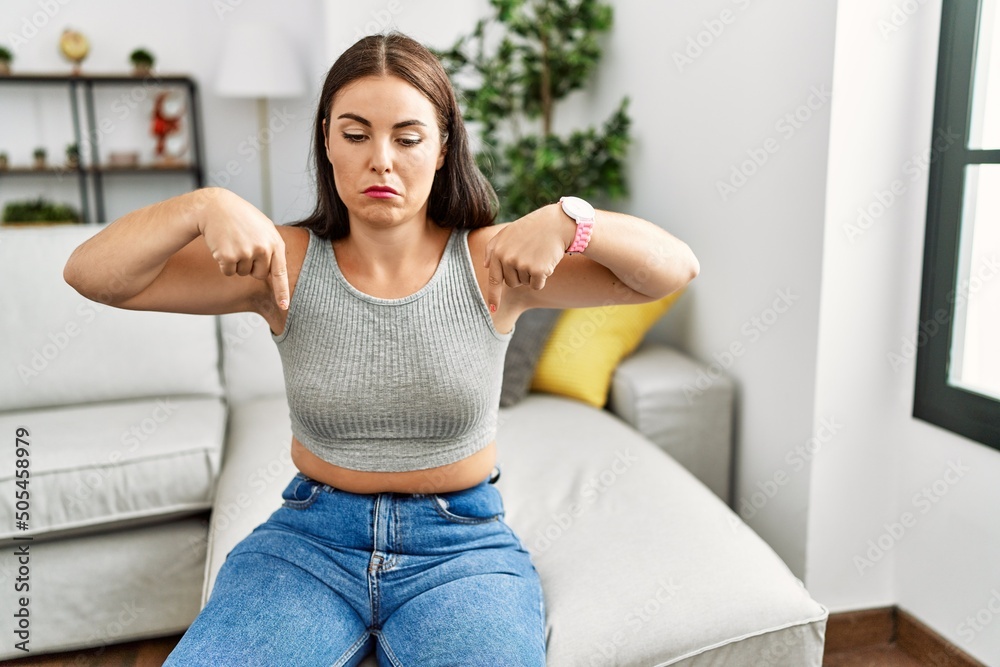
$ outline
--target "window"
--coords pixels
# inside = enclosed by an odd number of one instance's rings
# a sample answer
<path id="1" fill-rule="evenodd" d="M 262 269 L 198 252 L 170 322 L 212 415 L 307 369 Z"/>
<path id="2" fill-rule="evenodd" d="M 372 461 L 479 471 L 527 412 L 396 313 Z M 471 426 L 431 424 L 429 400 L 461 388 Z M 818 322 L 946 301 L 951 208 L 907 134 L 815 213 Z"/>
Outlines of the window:
<path id="1" fill-rule="evenodd" d="M 914 345 L 917 357 L 913 416 L 1000 450 L 1000 43 L 1000 0 L 944 0 L 941 26 L 925 238 L 920 318 Z"/>

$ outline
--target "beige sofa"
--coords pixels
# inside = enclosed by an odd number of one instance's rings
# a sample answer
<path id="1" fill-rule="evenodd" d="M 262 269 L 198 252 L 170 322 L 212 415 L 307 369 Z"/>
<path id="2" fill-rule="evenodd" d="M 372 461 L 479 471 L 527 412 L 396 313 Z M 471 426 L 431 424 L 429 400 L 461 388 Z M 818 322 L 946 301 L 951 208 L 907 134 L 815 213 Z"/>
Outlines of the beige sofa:
<path id="1" fill-rule="evenodd" d="M 99 227 L 76 225 L 0 231 L 0 264 L 9 278 L 0 297 L 3 379 L 0 388 L 0 431 L 8 440 L 0 461 L 0 529 L 8 556 L 0 560 L 0 609 L 10 631 L 20 609 L 31 653 L 70 651 L 96 665 L 105 644 L 182 633 L 204 605 L 226 553 L 282 503 L 279 493 L 295 471 L 289 456 L 290 431 L 280 361 L 263 319 L 252 313 L 210 316 L 130 311 L 107 307 L 82 297 L 62 281 L 62 268 L 71 251 Z M 675 349 L 648 341 L 617 367 L 609 403 L 603 411 L 565 397 L 533 392 L 516 405 L 501 409 L 497 441 L 506 518 L 532 553 L 546 594 L 548 665 L 571 667 L 587 665 L 716 665 L 821 666 L 827 614 L 772 550 L 729 507 L 732 382 L 716 379 L 691 403 L 686 394 L 704 367 Z M 17 470 L 28 470 L 28 497 L 17 507 Z M 0 649 L 1 659 L 26 656 L 8 639 Z M 12 593 L 19 578 L 29 586 L 26 606 Z M 28 549 L 23 565 L 10 555 L 15 548 Z M 27 512 L 26 529 L 17 528 L 15 512 Z M 26 442 L 19 451 L 13 444 L 19 427 Z"/>

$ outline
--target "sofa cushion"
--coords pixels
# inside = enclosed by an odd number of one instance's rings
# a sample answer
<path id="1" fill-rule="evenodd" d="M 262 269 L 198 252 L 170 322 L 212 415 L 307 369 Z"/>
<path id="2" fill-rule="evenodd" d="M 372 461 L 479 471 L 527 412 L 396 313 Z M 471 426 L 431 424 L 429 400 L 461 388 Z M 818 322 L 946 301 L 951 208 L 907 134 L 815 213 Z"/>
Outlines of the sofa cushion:
<path id="1" fill-rule="evenodd" d="M 642 434 L 709 487 L 720 498 L 728 504 L 731 497 L 733 447 L 732 443 L 735 384 L 734 379 L 723 372 L 716 373 L 673 347 L 656 344 L 645 344 L 618 365 L 614 374 L 607 408 Z"/>
<path id="2" fill-rule="evenodd" d="M 551 308 L 533 308 L 524 312 L 519 316 L 505 355 L 500 402 L 500 407 L 510 407 L 524 398 L 528 393 L 538 362 L 549 336 L 559 319 L 562 310 Z"/>
<path id="3" fill-rule="evenodd" d="M 506 520 L 530 552 L 541 577 L 546 600 L 547 664 L 551 667 L 618 665 L 625 667 L 767 664 L 771 667 L 821 667 L 827 610 L 813 600 L 773 550 L 715 495 L 685 469 L 612 414 L 560 396 L 532 393 L 514 407 L 500 409 L 497 443 L 502 475 L 496 484 L 504 499 Z M 289 455 L 290 435 L 286 400 L 274 396 L 233 407 L 231 435 L 210 528 L 211 539 L 202 605 L 207 602 L 217 573 L 229 551 L 281 505 L 280 492 L 295 471 Z M 376 665 L 371 655 L 361 666 Z"/>
<path id="4" fill-rule="evenodd" d="M 20 457 L 13 446 L 0 448 L 0 538 L 31 535 L 37 540 L 95 532 L 167 519 L 212 508 L 216 480 L 220 471 L 226 419 L 225 404 L 218 398 L 164 396 L 156 399 L 141 399 L 0 414 L 0 431 L 12 438 L 18 426 L 28 429 L 26 453 Z M 28 530 L 16 530 L 14 514 L 19 467 L 14 459 L 21 458 L 28 462 Z"/>
<path id="5" fill-rule="evenodd" d="M 622 304 L 564 310 L 549 337 L 539 359 L 530 389 L 573 398 L 599 408 L 607 403 L 613 373 L 619 362 L 635 350 L 647 332 L 687 289 L 681 288 L 658 300 L 640 304 Z"/>
<path id="6" fill-rule="evenodd" d="M 820 666 L 827 610 L 814 601 L 776 553 L 722 501 L 678 463 L 611 414 L 559 396 L 534 394 L 504 413 L 498 437 L 499 459 L 504 473 L 497 484 L 504 495 L 507 519 L 535 560 L 542 579 L 549 615 L 549 665 L 712 665 L 723 664 Z"/>
<path id="7" fill-rule="evenodd" d="M 72 251 L 107 225 L 82 224 L 5 230 L 0 233 L 0 266 L 22 268 L 23 274 L 11 277 L 0 293 L 0 337 L 5 352 L 0 374 L 0 412 L 72 404 L 180 394 L 222 395 L 215 316 L 127 310 L 86 299 L 65 282 L 62 271 Z"/>
<path id="8" fill-rule="evenodd" d="M 258 398 L 279 395 L 284 398 L 286 390 L 280 355 L 270 333 L 269 325 L 263 317 L 253 312 L 223 314 L 219 317 L 221 333 L 223 375 L 227 396 L 231 402 L 236 403 Z"/>
<path id="9" fill-rule="evenodd" d="M 212 514 L 209 530 L 210 538 L 202 600 L 202 608 L 207 601 L 217 573 L 229 551 L 283 503 L 280 493 L 297 470 L 291 459 L 291 432 L 288 407 L 285 395 L 258 398 L 232 404 L 227 438 L 225 464 L 217 482 L 216 502 Z"/>
<path id="10" fill-rule="evenodd" d="M 1 567 L 9 593 L 0 597 L 0 615 L 10 621 L 7 640 L 0 645 L 0 661 L 55 652 L 73 651 L 72 657 L 28 657 L 29 664 L 91 666 L 124 664 L 159 665 L 152 657 L 135 661 L 110 658 L 108 645 L 183 633 L 199 613 L 199 593 L 204 571 L 207 525 L 204 514 L 129 529 L 82 536 L 69 541 L 19 542 L 29 547 L 30 586 L 29 654 L 14 647 L 22 639 L 14 634 L 17 612 L 21 609 L 12 578 L 17 576 L 17 558 L 11 555 Z M 7 544 L 4 553 L 13 554 L 16 546 Z"/>

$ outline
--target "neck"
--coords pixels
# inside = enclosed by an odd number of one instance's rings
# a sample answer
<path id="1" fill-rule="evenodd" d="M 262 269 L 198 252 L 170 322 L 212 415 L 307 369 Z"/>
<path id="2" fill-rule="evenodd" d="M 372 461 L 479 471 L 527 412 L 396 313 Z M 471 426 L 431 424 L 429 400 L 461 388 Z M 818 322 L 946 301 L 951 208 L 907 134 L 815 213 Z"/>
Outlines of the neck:
<path id="1" fill-rule="evenodd" d="M 439 227 L 429 218 L 423 216 L 403 223 L 380 227 L 351 218 L 351 230 L 349 236 L 334 243 L 337 252 L 338 262 L 348 265 L 351 271 L 377 283 L 392 284 L 406 278 L 433 271 L 439 262 L 445 245 L 452 230 Z"/>

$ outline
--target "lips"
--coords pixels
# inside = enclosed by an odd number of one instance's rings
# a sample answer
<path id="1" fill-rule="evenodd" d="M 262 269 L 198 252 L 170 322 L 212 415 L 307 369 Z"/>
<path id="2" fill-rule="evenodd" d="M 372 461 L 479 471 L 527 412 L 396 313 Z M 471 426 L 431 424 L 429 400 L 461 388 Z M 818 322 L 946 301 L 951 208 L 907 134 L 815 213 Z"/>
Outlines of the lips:
<path id="1" fill-rule="evenodd" d="M 395 190 L 388 186 L 371 186 L 364 191 L 365 193 L 374 192 L 383 192 L 393 194 L 400 194 Z"/>

